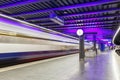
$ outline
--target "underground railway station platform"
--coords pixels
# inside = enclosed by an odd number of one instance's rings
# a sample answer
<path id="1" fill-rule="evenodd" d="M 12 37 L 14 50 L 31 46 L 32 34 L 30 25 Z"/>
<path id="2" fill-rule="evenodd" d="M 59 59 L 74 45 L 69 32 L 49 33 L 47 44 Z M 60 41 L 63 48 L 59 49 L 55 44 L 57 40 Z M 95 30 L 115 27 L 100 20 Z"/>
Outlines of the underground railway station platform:
<path id="1" fill-rule="evenodd" d="M 0 80 L 120 80 L 120 0 L 0 0 Z"/>

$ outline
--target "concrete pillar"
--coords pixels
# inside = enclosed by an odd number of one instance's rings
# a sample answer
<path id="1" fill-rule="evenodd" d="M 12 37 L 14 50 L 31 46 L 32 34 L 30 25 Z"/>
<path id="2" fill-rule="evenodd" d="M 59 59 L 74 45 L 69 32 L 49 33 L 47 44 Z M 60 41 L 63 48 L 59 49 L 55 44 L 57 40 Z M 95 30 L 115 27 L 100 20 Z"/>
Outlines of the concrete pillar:
<path id="1" fill-rule="evenodd" d="M 94 47 L 93 45 L 94 49 L 95 53 L 96 51 L 96 55 L 97 55 L 97 51 L 96 44 L 96 36 L 97 35 L 93 34 L 93 43 Z"/>
<path id="2" fill-rule="evenodd" d="M 79 51 L 80 49 L 79 53 L 80 51 L 79 56 L 80 61 L 82 58 L 83 60 L 85 56 L 84 45 L 84 35 L 83 35 L 78 38 L 80 38 L 79 41 L 80 39 L 79 44 Z"/>

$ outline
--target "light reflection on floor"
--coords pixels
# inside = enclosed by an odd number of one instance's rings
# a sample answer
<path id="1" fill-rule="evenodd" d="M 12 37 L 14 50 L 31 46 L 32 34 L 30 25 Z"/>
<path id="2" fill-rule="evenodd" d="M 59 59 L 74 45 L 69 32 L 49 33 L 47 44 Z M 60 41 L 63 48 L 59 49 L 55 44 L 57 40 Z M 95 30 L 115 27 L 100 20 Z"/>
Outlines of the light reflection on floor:
<path id="1" fill-rule="evenodd" d="M 71 79 L 69 80 L 120 80 L 120 65 L 118 64 L 120 64 L 119 60 L 120 62 L 120 57 L 113 51 L 107 51 L 109 52 L 104 52 L 95 58 L 91 59 L 86 59 L 86 62 L 88 62 L 88 65 L 87 66 L 83 66 L 86 64 L 82 62 L 80 62 L 80 67 L 83 67 L 81 68 L 80 68 L 80 72 L 82 72 L 82 74 L 75 76 Z"/>

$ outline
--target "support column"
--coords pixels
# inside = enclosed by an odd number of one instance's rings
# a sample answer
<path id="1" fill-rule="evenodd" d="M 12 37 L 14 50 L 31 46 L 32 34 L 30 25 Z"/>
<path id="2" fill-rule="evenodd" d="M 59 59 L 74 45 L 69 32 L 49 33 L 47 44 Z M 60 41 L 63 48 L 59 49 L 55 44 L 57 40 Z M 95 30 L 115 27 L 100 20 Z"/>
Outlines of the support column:
<path id="1" fill-rule="evenodd" d="M 97 52 L 96 43 L 96 35 L 94 34 L 93 36 L 93 40 L 94 50 L 96 53 L 97 56 Z"/>
<path id="2" fill-rule="evenodd" d="M 79 53 L 80 51 L 79 56 L 80 61 L 82 58 L 84 60 L 85 55 L 84 46 L 84 35 L 83 35 L 78 38 L 80 38 L 79 41 L 80 39 L 79 44 L 79 51 L 80 49 Z"/>
<path id="3" fill-rule="evenodd" d="M 100 50 L 103 51 L 105 50 L 105 46 L 104 43 L 101 42 L 100 45 Z"/>

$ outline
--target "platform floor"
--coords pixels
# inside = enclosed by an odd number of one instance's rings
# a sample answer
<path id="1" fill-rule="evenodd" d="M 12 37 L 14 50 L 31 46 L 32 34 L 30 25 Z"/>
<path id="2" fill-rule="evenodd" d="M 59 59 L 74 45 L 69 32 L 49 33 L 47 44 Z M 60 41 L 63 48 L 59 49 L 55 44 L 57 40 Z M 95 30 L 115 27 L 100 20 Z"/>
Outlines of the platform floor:
<path id="1" fill-rule="evenodd" d="M 92 58 L 86 58 L 85 61 L 83 61 L 79 62 L 78 55 L 79 54 L 75 54 L 61 57 L 50 59 L 35 62 L 19 65 L 6 68 L 1 68 L 0 71 L 0 80 L 120 80 L 120 57 L 117 56 L 114 52 L 115 51 L 109 51 L 100 54 L 96 57 Z"/>

